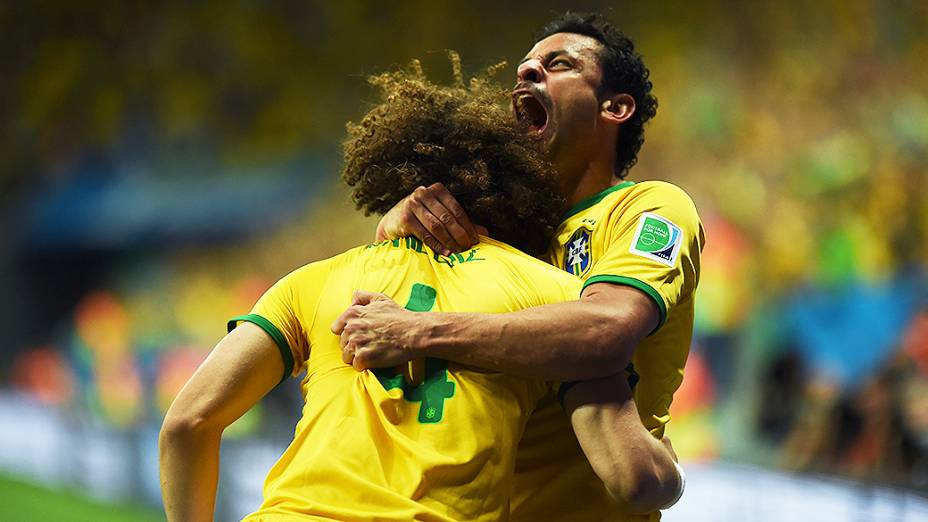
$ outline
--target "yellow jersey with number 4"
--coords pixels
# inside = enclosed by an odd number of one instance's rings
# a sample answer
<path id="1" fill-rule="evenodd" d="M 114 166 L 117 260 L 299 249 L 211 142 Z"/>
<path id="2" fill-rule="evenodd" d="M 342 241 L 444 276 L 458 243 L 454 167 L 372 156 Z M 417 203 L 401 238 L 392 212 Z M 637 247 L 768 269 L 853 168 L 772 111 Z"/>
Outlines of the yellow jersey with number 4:
<path id="1" fill-rule="evenodd" d="M 660 314 L 659 325 L 636 349 L 632 361 L 639 378 L 634 389 L 636 404 L 645 427 L 657 438 L 661 438 L 670 416 L 669 410 L 673 394 L 680 385 L 691 341 L 694 317 L 694 296 L 700 273 L 700 254 L 705 241 L 705 234 L 694 204 L 684 191 L 672 184 L 656 181 L 636 183 L 628 181 L 618 184 L 576 205 L 558 228 L 549 253 L 550 263 L 584 280 L 584 287 L 598 283 L 626 285 L 639 289 L 653 300 Z M 513 500 L 512 520 L 525 521 L 542 520 L 602 521 L 609 520 L 659 520 L 659 513 L 637 517 L 614 513 L 600 479 L 596 477 L 572 434 L 568 420 L 557 403 L 549 398 L 529 420 L 519 451 Z"/>
<path id="2" fill-rule="evenodd" d="M 435 254 L 412 237 L 357 248 L 333 258 L 304 266 L 283 278 L 262 296 L 250 314 L 232 319 L 230 329 L 240 321 L 251 321 L 264 329 L 278 343 L 288 376 L 306 372 L 301 384 L 305 403 L 292 443 L 269 473 L 265 483 L 263 504 L 246 521 L 329 520 L 349 521 L 472 520 L 508 520 L 515 451 L 529 413 L 550 388 L 545 382 L 477 370 L 435 359 L 425 359 L 423 381 L 414 384 L 396 369 L 358 372 L 342 362 L 339 338 L 329 331 L 331 323 L 349 306 L 354 289 L 382 292 L 412 310 L 502 313 L 575 298 L 581 288 L 579 279 L 501 243 L 485 238 L 468 252 L 447 257 Z"/>

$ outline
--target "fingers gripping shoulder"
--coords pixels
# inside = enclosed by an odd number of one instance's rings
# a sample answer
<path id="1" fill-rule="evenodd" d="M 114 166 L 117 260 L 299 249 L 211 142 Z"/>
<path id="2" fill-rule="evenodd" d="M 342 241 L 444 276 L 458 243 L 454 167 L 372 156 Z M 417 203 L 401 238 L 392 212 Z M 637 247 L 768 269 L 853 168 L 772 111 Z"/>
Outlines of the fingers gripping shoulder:
<path id="1" fill-rule="evenodd" d="M 393 239 L 414 235 L 435 252 L 445 255 L 465 250 L 478 242 L 477 232 L 464 209 L 442 183 L 436 183 L 427 187 L 419 186 L 391 210 L 381 221 L 378 227 L 377 239 Z"/>

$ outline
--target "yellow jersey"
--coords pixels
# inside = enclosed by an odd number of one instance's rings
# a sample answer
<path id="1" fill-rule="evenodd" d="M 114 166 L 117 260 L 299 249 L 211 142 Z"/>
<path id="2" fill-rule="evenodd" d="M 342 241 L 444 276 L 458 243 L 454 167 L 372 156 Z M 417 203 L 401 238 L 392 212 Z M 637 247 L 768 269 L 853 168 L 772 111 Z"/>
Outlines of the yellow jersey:
<path id="1" fill-rule="evenodd" d="M 659 327 L 636 348 L 631 362 L 640 377 L 634 389 L 634 396 L 643 424 L 657 439 L 663 436 L 673 394 L 680 385 L 691 341 L 694 316 L 694 296 L 699 277 L 699 261 L 706 236 L 694 205 L 686 193 L 672 184 L 656 181 L 637 183 L 627 181 L 609 188 L 579 203 L 568 213 L 556 232 L 548 257 L 550 263 L 584 279 L 584 286 L 604 282 L 635 287 L 654 299 L 660 314 Z M 512 509 L 512 521 L 554 520 L 597 521 L 660 520 L 659 512 L 639 517 L 619 514 L 610 505 L 603 483 L 596 477 L 573 435 L 567 418 L 556 401 L 548 396 L 529 420 L 518 453 Z"/>
<path id="2" fill-rule="evenodd" d="M 283 278 L 262 296 L 250 314 L 230 320 L 230 329 L 243 320 L 261 326 L 275 341 L 286 364 L 285 377 L 306 371 L 301 386 L 305 404 L 291 444 L 267 475 L 262 506 L 247 521 L 327 520 L 352 521 L 398 521 L 507 520 L 516 448 L 526 420 L 539 399 L 551 391 L 544 381 L 487 372 L 431 358 L 425 359 L 423 380 L 416 385 L 397 369 L 359 372 L 342 362 L 339 338 L 330 332 L 330 324 L 349 306 L 354 289 L 383 292 L 411 310 L 504 313 L 548 303 L 575 299 L 580 290 L 581 280 L 501 243 L 485 238 L 471 251 L 446 257 L 433 253 L 414 237 L 362 246 L 332 258 L 304 266 Z"/>

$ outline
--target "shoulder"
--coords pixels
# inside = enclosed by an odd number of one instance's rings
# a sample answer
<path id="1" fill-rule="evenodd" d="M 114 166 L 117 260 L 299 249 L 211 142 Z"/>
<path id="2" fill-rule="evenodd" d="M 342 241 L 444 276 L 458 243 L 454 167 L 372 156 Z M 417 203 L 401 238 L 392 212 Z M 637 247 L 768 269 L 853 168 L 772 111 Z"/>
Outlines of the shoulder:
<path id="1" fill-rule="evenodd" d="M 511 264 L 515 268 L 522 270 L 550 272 L 553 273 L 560 273 L 561 271 L 545 262 L 515 248 L 505 243 L 486 237 L 481 237 L 481 242 L 476 246 L 482 255 Z"/>
<path id="2" fill-rule="evenodd" d="M 496 259 L 507 264 L 513 277 L 534 288 L 545 289 L 549 291 L 555 289 L 564 291 L 571 295 L 579 295 L 579 290 L 581 283 L 580 279 L 573 275 L 541 260 L 533 257 L 506 244 L 492 240 L 482 242 L 478 247 L 486 247 L 486 253 L 491 255 Z"/>
<path id="3" fill-rule="evenodd" d="M 282 278 L 280 283 L 291 285 L 298 285 L 309 280 L 315 280 L 325 276 L 332 271 L 344 267 L 349 266 L 363 253 L 367 246 L 360 246 L 328 258 L 311 262 L 304 265 L 294 270 Z"/>
<path id="4" fill-rule="evenodd" d="M 637 183 L 630 188 L 629 196 L 637 200 L 644 201 L 663 206 L 673 206 L 691 210 L 695 212 L 696 208 L 694 203 L 688 193 L 680 187 L 676 185 L 665 181 L 650 180 Z"/>
<path id="5" fill-rule="evenodd" d="M 695 204 L 689 194 L 677 185 L 664 181 L 650 180 L 637 183 L 630 187 L 622 202 L 617 201 L 613 211 L 613 220 L 622 221 L 639 220 L 644 213 L 657 214 L 678 224 L 689 230 L 697 230 L 702 228 L 700 218 Z"/>

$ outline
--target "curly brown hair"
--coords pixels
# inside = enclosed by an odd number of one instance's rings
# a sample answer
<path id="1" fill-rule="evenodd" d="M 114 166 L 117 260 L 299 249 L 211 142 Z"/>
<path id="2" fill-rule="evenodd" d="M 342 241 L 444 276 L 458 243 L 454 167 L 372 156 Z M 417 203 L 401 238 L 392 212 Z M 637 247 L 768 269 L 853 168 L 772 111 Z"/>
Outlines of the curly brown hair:
<path id="1" fill-rule="evenodd" d="M 457 54 L 449 51 L 455 80 L 449 87 L 427 81 L 417 60 L 408 69 L 371 76 L 368 81 L 379 89 L 380 101 L 363 118 L 359 124 L 347 123 L 348 137 L 344 144 L 343 180 L 353 188 L 353 200 L 367 214 L 384 214 L 417 187 L 441 182 L 457 199 L 474 223 L 485 226 L 492 237 L 534 255 L 544 253 L 565 208 L 565 201 L 558 193 L 553 167 L 546 159 L 539 143 L 531 139 L 520 130 L 508 107 L 508 91 L 489 80 L 505 64 L 498 64 L 465 84 Z"/>

